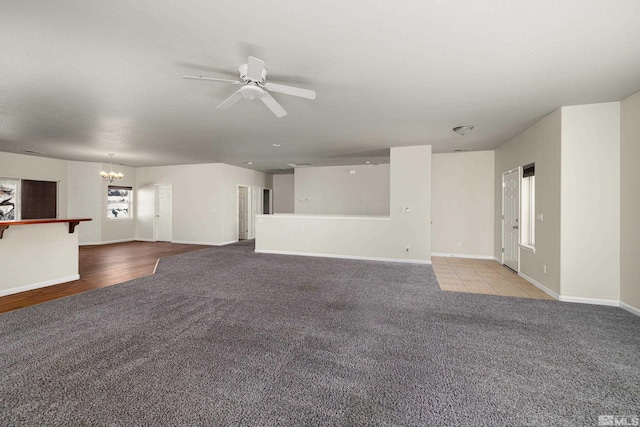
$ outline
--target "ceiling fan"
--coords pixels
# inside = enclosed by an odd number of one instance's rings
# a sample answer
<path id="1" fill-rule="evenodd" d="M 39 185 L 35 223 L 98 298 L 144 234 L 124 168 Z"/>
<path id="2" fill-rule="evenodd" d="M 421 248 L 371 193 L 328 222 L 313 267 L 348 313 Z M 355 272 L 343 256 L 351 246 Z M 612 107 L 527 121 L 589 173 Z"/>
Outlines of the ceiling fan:
<path id="1" fill-rule="evenodd" d="M 206 80 L 224 82 L 243 86 L 217 106 L 217 108 L 224 109 L 228 108 L 243 98 L 250 100 L 259 99 L 278 117 L 284 117 L 287 113 L 285 109 L 272 97 L 269 91 L 300 97 L 313 100 L 316 96 L 316 91 L 305 89 L 273 83 L 265 83 L 267 72 L 264 66 L 264 61 L 249 55 L 247 64 L 239 66 L 240 80 L 232 80 L 199 76 L 183 76 L 183 78 L 188 79 Z"/>

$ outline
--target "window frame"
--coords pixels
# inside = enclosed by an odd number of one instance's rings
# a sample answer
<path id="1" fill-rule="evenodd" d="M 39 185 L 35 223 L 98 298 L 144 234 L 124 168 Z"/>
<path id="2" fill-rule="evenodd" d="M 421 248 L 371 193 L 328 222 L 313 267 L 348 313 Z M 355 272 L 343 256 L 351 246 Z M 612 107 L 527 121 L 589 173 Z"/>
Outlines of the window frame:
<path id="1" fill-rule="evenodd" d="M 535 194 L 536 190 L 535 179 L 535 163 L 523 166 L 523 173 L 520 182 L 521 193 L 520 200 L 521 217 L 520 226 L 520 247 L 535 253 L 535 233 L 536 211 Z"/>
<path id="2" fill-rule="evenodd" d="M 109 185 L 107 188 L 107 219 L 111 221 L 120 221 L 133 220 L 133 187 L 129 186 L 117 186 Z M 113 197 L 109 194 L 113 190 L 127 190 L 128 194 L 127 196 L 128 200 L 124 201 L 110 201 L 108 197 Z M 127 205 L 126 211 L 129 214 L 125 217 L 118 217 L 118 214 L 112 215 L 112 210 L 117 206 L 119 207 L 118 212 L 120 211 L 122 205 Z"/>

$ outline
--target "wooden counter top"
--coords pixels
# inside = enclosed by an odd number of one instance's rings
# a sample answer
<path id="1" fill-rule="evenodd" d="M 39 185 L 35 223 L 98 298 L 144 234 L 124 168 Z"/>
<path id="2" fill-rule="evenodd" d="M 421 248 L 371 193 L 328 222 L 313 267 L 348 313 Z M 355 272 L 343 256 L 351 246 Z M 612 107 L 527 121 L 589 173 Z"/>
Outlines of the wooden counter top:
<path id="1" fill-rule="evenodd" d="M 55 223 L 69 223 L 69 232 L 70 234 L 74 232 L 76 226 L 81 222 L 87 221 L 91 221 L 91 218 L 75 218 L 67 219 L 52 218 L 48 219 L 35 219 L 12 221 L 0 221 L 0 239 L 2 239 L 4 231 L 11 226 L 22 225 L 42 224 Z"/>

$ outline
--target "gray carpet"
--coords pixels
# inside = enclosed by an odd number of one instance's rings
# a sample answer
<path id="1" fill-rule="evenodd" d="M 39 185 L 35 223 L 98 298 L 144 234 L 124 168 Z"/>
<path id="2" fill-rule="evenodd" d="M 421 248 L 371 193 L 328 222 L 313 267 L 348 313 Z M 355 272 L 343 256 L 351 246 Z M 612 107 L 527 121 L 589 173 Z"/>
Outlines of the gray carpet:
<path id="1" fill-rule="evenodd" d="M 599 415 L 640 415 L 640 319 L 620 309 L 549 301 L 441 292 L 430 266 L 333 259 L 254 254 L 250 243 L 220 248 L 210 248 L 162 260 L 155 275 L 0 315 L 0 425 L 145 425 L 364 426 L 369 425 L 422 426 L 597 426 Z"/>

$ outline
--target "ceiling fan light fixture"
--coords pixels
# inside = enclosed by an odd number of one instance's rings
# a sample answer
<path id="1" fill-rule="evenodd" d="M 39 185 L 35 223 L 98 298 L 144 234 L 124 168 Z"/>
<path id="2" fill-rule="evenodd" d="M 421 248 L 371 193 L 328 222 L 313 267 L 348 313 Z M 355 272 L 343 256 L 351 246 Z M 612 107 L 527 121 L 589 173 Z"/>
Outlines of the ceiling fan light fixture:
<path id="1" fill-rule="evenodd" d="M 472 125 L 464 125 L 462 126 L 458 126 L 453 128 L 453 131 L 463 136 L 471 132 L 474 128 L 474 126 Z"/>
<path id="2" fill-rule="evenodd" d="M 248 84 L 244 86 L 239 90 L 245 99 L 252 100 L 261 98 L 264 94 L 264 90 L 258 86 L 253 84 Z"/>

